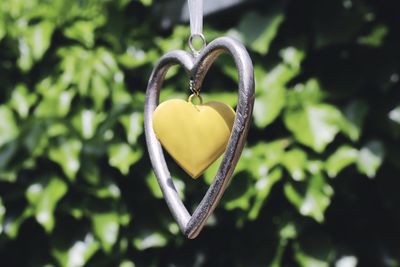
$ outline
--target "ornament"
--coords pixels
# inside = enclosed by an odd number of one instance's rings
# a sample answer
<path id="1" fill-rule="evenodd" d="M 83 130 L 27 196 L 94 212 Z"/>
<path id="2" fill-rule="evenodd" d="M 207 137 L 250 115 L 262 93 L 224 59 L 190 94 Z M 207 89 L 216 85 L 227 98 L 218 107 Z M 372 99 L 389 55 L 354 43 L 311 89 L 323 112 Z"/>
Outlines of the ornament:
<path id="1" fill-rule="evenodd" d="M 191 24 L 191 35 L 189 39 L 189 45 L 193 54 L 179 50 L 172 51 L 161 57 L 150 77 L 147 89 L 145 105 L 145 131 L 148 150 L 152 165 L 159 184 L 169 208 L 184 235 L 188 238 L 193 239 L 199 234 L 207 220 L 217 205 L 229 182 L 242 151 L 250 124 L 254 101 L 254 78 L 252 62 L 243 44 L 231 37 L 220 37 L 206 45 L 205 39 L 202 33 L 202 0 L 189 0 L 189 9 Z M 238 73 L 238 100 L 235 114 L 231 108 L 222 103 L 212 102 L 196 105 L 191 102 L 195 96 L 200 98 L 200 89 L 207 72 L 218 56 L 223 53 L 228 53 L 233 57 Z M 188 212 L 178 194 L 168 169 L 160 142 L 182 168 L 194 178 L 198 177 L 221 153 L 225 152 L 213 182 L 210 186 L 204 197 L 192 215 Z M 159 104 L 159 95 L 165 76 L 172 65 L 181 65 L 188 74 L 192 95 L 188 101 L 175 99 Z M 203 48 L 197 51 L 193 45 L 194 38 L 200 38 L 203 42 Z"/>

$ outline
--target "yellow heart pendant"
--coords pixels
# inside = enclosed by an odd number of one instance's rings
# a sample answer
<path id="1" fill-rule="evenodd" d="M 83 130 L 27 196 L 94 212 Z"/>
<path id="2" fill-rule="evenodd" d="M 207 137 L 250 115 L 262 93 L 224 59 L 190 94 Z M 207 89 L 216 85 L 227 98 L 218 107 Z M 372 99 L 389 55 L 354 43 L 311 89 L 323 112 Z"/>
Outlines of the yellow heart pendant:
<path id="1" fill-rule="evenodd" d="M 231 107 L 219 102 L 210 102 L 203 104 L 196 105 L 191 102 L 178 99 L 173 99 L 161 103 L 156 109 L 153 114 L 153 129 L 159 141 L 177 163 L 194 179 L 198 177 L 225 151 L 231 132 L 235 117 L 235 113 Z"/>

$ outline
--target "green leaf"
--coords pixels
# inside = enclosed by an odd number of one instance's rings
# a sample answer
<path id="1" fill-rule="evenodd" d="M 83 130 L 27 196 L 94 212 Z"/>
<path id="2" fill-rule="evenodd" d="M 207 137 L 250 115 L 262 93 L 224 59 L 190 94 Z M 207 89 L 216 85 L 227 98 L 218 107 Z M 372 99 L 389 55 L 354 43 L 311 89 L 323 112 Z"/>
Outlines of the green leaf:
<path id="1" fill-rule="evenodd" d="M 285 149 L 290 143 L 287 139 L 279 139 L 268 143 L 260 142 L 253 146 L 254 147 L 244 149 L 244 150 L 235 170 L 235 173 L 246 171 L 254 177 L 258 177 L 266 175 L 272 168 L 280 163 Z"/>
<path id="2" fill-rule="evenodd" d="M 293 89 L 288 91 L 287 98 L 287 106 L 290 108 L 296 109 L 310 105 L 318 104 L 324 99 L 324 94 L 321 89 L 319 83 L 316 79 L 310 79 L 304 84 L 296 84 Z"/>
<path id="3" fill-rule="evenodd" d="M 65 90 L 63 91 L 58 88 L 52 87 L 54 88 L 48 88 L 52 86 L 46 82 L 45 84 L 41 85 L 47 87 L 47 89 L 43 90 L 43 98 L 38 105 L 35 110 L 35 114 L 37 117 L 41 117 L 45 118 L 50 117 L 65 117 L 70 110 L 72 100 L 75 94 L 75 92 L 71 90 Z M 45 86 L 48 85 L 49 87 Z"/>
<path id="4" fill-rule="evenodd" d="M 158 56 L 157 52 L 153 50 L 145 50 L 138 48 L 134 46 L 129 46 L 124 54 L 118 56 L 118 62 L 124 66 L 128 68 L 133 68 L 141 66 L 156 59 Z"/>
<path id="5" fill-rule="evenodd" d="M 145 176 L 145 181 L 150 190 L 152 194 L 155 198 L 161 199 L 163 198 L 163 194 L 158 183 L 156 178 L 153 172 L 149 172 L 149 174 Z"/>
<path id="6" fill-rule="evenodd" d="M 366 175 L 370 178 L 375 177 L 377 172 L 383 161 L 385 153 L 384 148 L 382 141 L 374 140 L 369 142 L 361 148 L 357 162 L 357 167 L 360 172 Z"/>
<path id="7" fill-rule="evenodd" d="M 274 184 L 280 180 L 282 173 L 281 169 L 272 169 L 279 164 L 284 153 L 284 150 L 288 144 L 288 140 L 282 139 L 267 143 L 259 143 L 250 149 L 250 148 L 245 149 L 234 173 L 239 176 L 235 179 L 240 179 L 243 184 L 235 184 L 239 193 L 227 200 L 224 204 L 225 208 L 229 210 L 237 209 L 241 209 L 249 212 L 248 217 L 250 219 L 254 219 L 258 216 L 259 212 L 262 207 L 265 200 L 268 196 L 270 191 Z M 250 177 L 257 180 L 257 187 L 250 186 L 245 178 L 240 175 L 243 171 L 251 175 Z M 214 178 L 218 164 L 212 172 L 212 177 L 210 180 Z M 211 176 L 210 174 L 206 173 L 206 177 Z"/>
<path id="8" fill-rule="evenodd" d="M 327 172 L 330 177 L 336 177 L 343 169 L 352 164 L 356 162 L 359 156 L 359 154 L 358 150 L 352 147 L 345 145 L 337 149 L 328 159 L 325 166 Z"/>
<path id="9" fill-rule="evenodd" d="M 276 250 L 275 255 L 269 266 L 270 267 L 278 267 L 282 266 L 282 261 L 284 254 L 286 248 L 289 240 L 294 239 L 297 237 L 297 230 L 293 222 L 282 222 L 279 227 L 280 228 L 278 232 L 279 234 L 279 238 L 280 238 L 278 246 Z"/>
<path id="10" fill-rule="evenodd" d="M 264 128 L 274 121 L 280 114 L 286 102 L 286 85 L 300 70 L 300 63 L 304 56 L 304 53 L 292 47 L 288 47 L 280 51 L 280 54 L 285 64 L 279 64 L 268 73 L 267 73 L 260 67 L 256 65 L 255 69 L 256 89 L 256 93 L 257 95 L 255 101 L 253 114 L 255 123 L 258 128 Z"/>
<path id="11" fill-rule="evenodd" d="M 103 47 L 91 50 L 87 50 L 78 46 L 71 46 L 57 50 L 58 54 L 62 59 L 60 67 L 63 72 L 59 81 L 63 86 L 67 87 L 72 85 L 78 89 L 80 96 L 84 97 L 88 97 L 93 101 L 94 109 L 100 111 L 103 107 L 104 103 L 109 96 L 111 87 L 115 87 L 119 88 L 123 85 L 124 75 L 119 69 L 114 55 L 108 50 Z"/>
<path id="12" fill-rule="evenodd" d="M 121 192 L 118 186 L 118 185 L 113 182 L 109 181 L 106 181 L 104 186 L 91 190 L 91 193 L 97 197 L 97 198 L 104 199 L 110 198 L 115 199 L 119 199 L 121 196 Z M 101 179 L 104 180 L 104 179 L 105 178 Z"/>
<path id="13" fill-rule="evenodd" d="M 259 53 L 264 55 L 268 53 L 270 46 L 278 31 L 279 27 L 284 20 L 284 16 L 282 12 L 277 12 L 271 13 L 267 15 L 261 15 L 255 12 L 248 12 L 241 20 L 238 29 L 240 33 L 245 44 L 251 47 L 251 49 Z"/>
<path id="14" fill-rule="evenodd" d="M 49 233 L 53 230 L 55 222 L 54 217 L 54 211 L 59 200 L 64 196 L 67 191 L 67 186 L 65 182 L 59 178 L 54 176 L 47 180 L 43 179 L 40 181 L 32 184 L 27 188 L 26 193 L 26 197 L 34 211 L 35 217 L 38 223 L 43 226 L 47 233 Z"/>
<path id="15" fill-rule="evenodd" d="M 93 137 L 95 135 L 97 128 L 98 125 L 105 120 L 106 116 L 104 113 L 97 113 L 92 110 L 86 109 L 84 109 L 75 116 L 72 120 L 72 122 L 74 126 L 81 134 L 84 139 L 89 139 Z"/>
<path id="16" fill-rule="evenodd" d="M 326 209 L 330 204 L 333 193 L 333 189 L 326 181 L 322 175 L 313 175 L 306 183 L 296 184 L 290 183 L 286 183 L 284 187 L 284 192 L 287 198 L 298 210 L 302 215 L 307 216 L 314 218 L 318 222 L 323 222 L 324 218 L 324 213 Z"/>
<path id="17" fill-rule="evenodd" d="M 255 101 L 253 114 L 255 123 L 258 128 L 264 128 L 276 119 L 280 113 L 285 103 L 285 99 L 286 91 L 284 86 L 287 80 L 281 76 L 289 76 L 290 70 L 283 66 L 279 65 L 268 74 L 263 73 L 262 69 L 258 70 L 256 68 L 256 91 L 259 95 L 256 97 Z"/>
<path id="18" fill-rule="evenodd" d="M 99 245 L 96 241 L 91 233 L 87 233 L 83 240 L 76 240 L 72 246 L 66 248 L 54 247 L 52 249 L 52 253 L 60 265 L 64 267 L 81 267 L 85 266 L 87 262 L 95 253 L 99 249 Z"/>
<path id="19" fill-rule="evenodd" d="M 39 61 L 50 46 L 51 37 L 54 30 L 54 23 L 45 20 L 30 27 L 26 27 L 23 31 L 24 31 L 19 39 L 19 44 L 18 44 L 20 55 L 18 62 L 19 67 L 24 71 L 30 70 L 34 62 Z"/>
<path id="20" fill-rule="evenodd" d="M 243 186 L 243 185 L 239 187 L 241 187 L 242 191 L 237 195 L 231 199 L 229 199 L 225 200 L 224 207 L 227 211 L 228 210 L 240 209 L 244 211 L 248 211 L 250 208 L 251 204 L 250 200 L 252 199 L 255 194 L 255 190 L 252 187 L 248 186 Z"/>
<path id="21" fill-rule="evenodd" d="M 130 145 L 136 144 L 139 137 L 142 134 L 143 130 L 143 117 L 142 113 L 137 112 L 133 112 L 132 114 L 120 117 L 120 121 L 124 127 L 126 134 L 128 142 Z"/>
<path id="22" fill-rule="evenodd" d="M 110 145 L 108 150 L 109 164 L 114 167 L 119 169 L 121 173 L 125 175 L 128 174 L 130 166 L 132 165 L 140 159 L 143 153 L 141 149 L 138 148 L 132 149 L 130 145 L 123 143 L 119 143 L 121 144 L 114 144 Z"/>
<path id="23" fill-rule="evenodd" d="M 325 240 L 320 240 L 318 238 L 323 239 L 323 238 L 317 236 L 307 242 L 312 244 L 301 244 L 305 242 L 296 242 L 294 246 L 295 248 L 295 259 L 301 267 L 327 267 L 332 266 L 328 263 L 330 263 L 334 255 L 330 243 L 326 244 Z M 319 240 L 319 243 L 318 243 L 313 240 Z"/>
<path id="24" fill-rule="evenodd" d="M 95 236 L 99 239 L 102 246 L 105 252 L 109 253 L 116 242 L 118 237 L 119 229 L 119 221 L 118 214 L 114 212 L 109 212 L 107 213 L 96 213 L 92 214 L 91 219 L 92 219 L 93 229 Z"/>
<path id="25" fill-rule="evenodd" d="M 293 149 L 285 153 L 282 159 L 282 164 L 289 172 L 292 177 L 295 181 L 301 181 L 305 179 L 305 173 L 304 171 L 306 166 L 307 160 L 307 154 L 303 151 L 299 149 Z"/>
<path id="26" fill-rule="evenodd" d="M 87 47 L 93 47 L 95 38 L 94 31 L 97 26 L 93 21 L 77 21 L 67 28 L 63 30 L 66 37 L 79 41 Z"/>
<path id="27" fill-rule="evenodd" d="M 344 109 L 344 114 L 346 118 L 343 123 L 341 128 L 344 133 L 353 141 L 355 141 L 359 140 L 364 122 L 366 116 L 368 111 L 368 107 L 366 103 L 362 101 L 357 100 L 352 102 Z"/>
<path id="28" fill-rule="evenodd" d="M 287 47 L 283 49 L 279 51 L 279 53 L 285 64 L 287 64 L 296 74 L 300 71 L 301 63 L 305 55 L 306 54 L 302 51 L 294 47 Z"/>
<path id="29" fill-rule="evenodd" d="M 147 232 L 142 232 L 134 238 L 133 243 L 134 247 L 140 251 L 147 250 L 145 249 L 152 248 L 163 247 L 167 244 L 167 240 L 165 236 L 162 233 L 158 232 L 149 232 L 145 231 Z"/>
<path id="30" fill-rule="evenodd" d="M 282 176 L 282 172 L 281 169 L 274 169 L 272 172 L 262 177 L 256 182 L 254 190 L 255 189 L 254 203 L 249 212 L 248 217 L 251 220 L 255 220 L 258 216 L 271 190 L 276 183 L 280 180 Z"/>
<path id="31" fill-rule="evenodd" d="M 4 105 L 0 105 L 0 116 L 1 120 L 0 127 L 0 147 L 14 139 L 18 136 L 19 132 L 14 116 L 10 108 Z"/>
<path id="32" fill-rule="evenodd" d="M 25 118 L 28 116 L 29 110 L 33 103 L 36 101 L 37 97 L 35 94 L 31 94 L 28 90 L 25 85 L 19 84 L 19 86 L 18 84 L 14 90 L 13 90 L 10 103 L 12 107 L 16 110 L 18 114 L 21 118 Z"/>
<path id="33" fill-rule="evenodd" d="M 383 44 L 384 39 L 389 31 L 388 27 L 385 25 L 379 24 L 381 25 L 376 25 L 368 35 L 360 37 L 357 42 L 364 45 L 367 45 L 373 47 L 379 47 Z"/>
<path id="34" fill-rule="evenodd" d="M 320 153 L 324 151 L 327 145 L 331 143 L 340 129 L 340 125 L 343 120 L 341 113 L 336 107 L 326 104 L 315 104 L 311 105 L 308 105 L 300 109 L 288 109 L 284 115 L 284 121 L 286 126 L 294 135 L 299 142 L 310 147 Z"/>
<path id="35" fill-rule="evenodd" d="M 55 147 L 51 147 L 49 151 L 49 158 L 54 161 L 58 163 L 62 168 L 66 176 L 72 181 L 74 181 L 76 177 L 76 173 L 77 173 L 80 167 L 80 160 L 79 158 L 82 146 L 82 144 L 79 140 L 73 139 L 69 139 L 67 140 L 63 140 L 60 145 Z"/>

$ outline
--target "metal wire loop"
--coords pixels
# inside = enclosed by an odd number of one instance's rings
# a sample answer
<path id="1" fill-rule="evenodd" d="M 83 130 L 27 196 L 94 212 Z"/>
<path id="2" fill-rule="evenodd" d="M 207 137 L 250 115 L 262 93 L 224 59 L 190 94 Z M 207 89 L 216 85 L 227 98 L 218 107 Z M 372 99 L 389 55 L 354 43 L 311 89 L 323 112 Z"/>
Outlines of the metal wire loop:
<path id="1" fill-rule="evenodd" d="M 196 94 L 191 94 L 188 99 L 188 103 L 189 102 L 193 104 L 193 97 L 197 97 L 200 103 L 201 106 L 203 104 L 203 100 L 201 96 Z"/>
<path id="2" fill-rule="evenodd" d="M 206 40 L 203 34 L 201 33 L 195 33 L 190 36 L 188 42 L 189 47 L 191 50 L 194 56 L 197 57 L 200 53 L 206 46 Z M 196 49 L 193 44 L 193 42 L 195 39 L 196 38 L 200 38 L 202 42 L 202 45 L 200 49 Z"/>

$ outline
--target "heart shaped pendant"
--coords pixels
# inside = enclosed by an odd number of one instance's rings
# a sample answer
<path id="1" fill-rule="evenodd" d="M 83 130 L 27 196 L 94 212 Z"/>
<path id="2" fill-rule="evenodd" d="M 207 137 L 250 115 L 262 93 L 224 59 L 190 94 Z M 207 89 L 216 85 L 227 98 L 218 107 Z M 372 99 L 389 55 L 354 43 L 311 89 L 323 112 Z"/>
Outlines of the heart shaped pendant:
<path id="1" fill-rule="evenodd" d="M 195 57 L 184 51 L 172 51 L 163 56 L 156 65 L 151 75 L 147 89 L 145 105 L 145 134 L 149 154 L 155 174 L 167 204 L 172 214 L 186 238 L 194 239 L 202 229 L 208 218 L 214 210 L 226 188 L 242 151 L 250 124 L 254 101 L 254 78 L 252 62 L 244 46 L 238 41 L 229 37 L 220 37 L 210 43 Z M 236 113 L 230 136 L 221 164 L 213 181 L 204 197 L 192 215 L 188 212 L 178 194 L 168 169 L 161 146 L 154 131 L 153 118 L 154 112 L 158 105 L 160 89 L 163 83 L 164 77 L 171 66 L 179 64 L 184 68 L 189 75 L 194 89 L 198 91 L 208 70 L 218 56 L 225 52 L 229 53 L 233 58 L 238 71 L 239 85 Z"/>
<path id="2" fill-rule="evenodd" d="M 211 102 L 204 104 L 196 105 L 191 102 L 192 95 L 188 101 L 177 99 L 168 100 L 160 104 L 153 113 L 153 129 L 158 139 L 162 145 L 180 166 L 194 179 L 201 175 L 225 150 L 227 143 L 229 139 L 235 116 L 233 109 L 223 103 L 215 102 Z"/>

